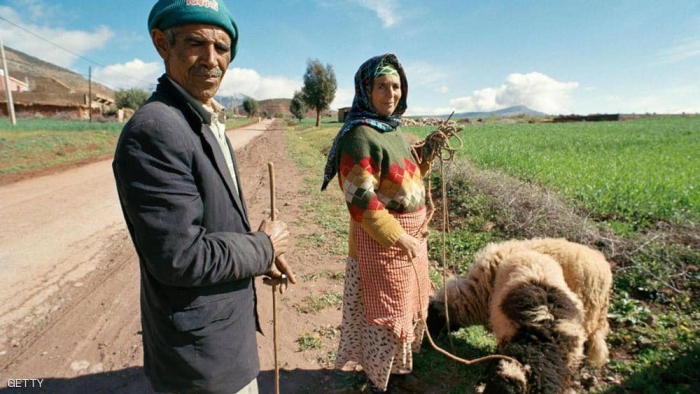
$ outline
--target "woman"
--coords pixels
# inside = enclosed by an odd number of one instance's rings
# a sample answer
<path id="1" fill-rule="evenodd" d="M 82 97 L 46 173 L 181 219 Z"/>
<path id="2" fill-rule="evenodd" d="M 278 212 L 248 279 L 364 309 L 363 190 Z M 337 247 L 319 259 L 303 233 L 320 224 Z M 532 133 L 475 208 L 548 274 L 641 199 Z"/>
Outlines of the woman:
<path id="1" fill-rule="evenodd" d="M 395 55 L 387 54 L 368 59 L 355 74 L 355 97 L 346 121 L 336 137 L 328 157 L 322 191 L 337 173 L 350 212 L 349 253 L 346 270 L 341 338 L 335 367 L 341 369 L 349 362 L 360 363 L 367 375 L 371 392 L 387 392 L 391 375 L 398 375 L 392 379 L 398 385 L 412 369 L 412 353 L 419 350 L 425 328 L 419 313 L 426 314 L 431 287 L 428 275 L 427 246 L 425 234 L 426 224 L 425 191 L 422 179 L 429 169 L 429 162 L 418 163 L 399 128 L 401 115 L 406 111 L 408 86 L 404 70 Z M 431 147 L 427 144 L 418 155 L 424 156 Z"/>

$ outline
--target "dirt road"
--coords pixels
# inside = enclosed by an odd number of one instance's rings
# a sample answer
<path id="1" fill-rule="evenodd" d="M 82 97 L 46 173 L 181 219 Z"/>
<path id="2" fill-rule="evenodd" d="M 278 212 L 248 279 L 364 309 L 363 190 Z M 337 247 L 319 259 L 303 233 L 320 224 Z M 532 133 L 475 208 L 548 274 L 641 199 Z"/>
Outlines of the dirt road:
<path id="1" fill-rule="evenodd" d="M 43 379 L 40 390 L 50 392 L 151 392 L 143 372 L 140 327 L 138 262 L 121 215 L 111 170 L 111 159 L 90 164 L 61 173 L 32 179 L 0 187 L 0 306 L 0 391 L 7 387 L 10 379 Z M 300 213 L 302 177 L 288 157 L 282 132 L 272 120 L 228 132 L 235 148 L 252 223 L 259 223 L 269 203 L 266 162 L 276 162 L 280 219 L 291 223 Z M 321 368 L 313 356 L 299 353 L 295 342 L 302 331 L 326 324 L 339 325 L 341 312 L 334 310 L 315 315 L 312 322 L 300 317 L 292 306 L 300 301 L 310 287 L 317 291 L 332 287 L 340 291 L 340 285 L 313 282 L 293 289 L 280 298 L 279 313 L 283 392 L 295 392 L 327 384 L 333 373 Z M 260 283 L 258 289 L 261 320 L 266 335 L 257 335 L 263 373 L 259 377 L 262 394 L 272 391 L 273 362 L 271 318 L 271 296 L 268 288 Z M 302 257 L 291 251 L 290 260 L 299 274 L 313 271 L 319 262 L 306 252 Z M 293 237 L 314 228 L 292 229 Z M 37 382 L 24 383 L 37 389 Z"/>

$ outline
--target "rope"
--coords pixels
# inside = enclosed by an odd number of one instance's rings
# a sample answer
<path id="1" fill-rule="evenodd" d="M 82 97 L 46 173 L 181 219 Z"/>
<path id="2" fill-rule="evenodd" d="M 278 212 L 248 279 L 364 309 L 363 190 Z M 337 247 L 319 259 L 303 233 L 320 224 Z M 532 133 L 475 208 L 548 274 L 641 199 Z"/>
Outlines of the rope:
<path id="1" fill-rule="evenodd" d="M 437 130 L 430 133 L 424 140 L 412 145 L 412 153 L 417 162 L 421 165 L 425 160 L 432 165 L 436 157 L 440 164 L 443 207 L 442 234 L 442 271 L 443 287 L 446 287 L 447 275 L 446 236 L 449 215 L 446 195 L 445 164 L 453 162 L 456 152 L 464 146 L 462 139 L 457 134 L 464 128 L 450 123 L 451 114 L 448 119 L 438 126 Z M 420 317 L 425 327 L 425 332 L 430 344 L 435 350 L 453 360 L 466 365 L 478 364 L 485 361 L 499 359 L 509 361 L 521 365 L 518 361 L 510 357 L 502 355 L 491 355 L 471 360 L 461 358 L 437 346 L 427 328 L 426 317 L 421 307 Z M 429 208 L 425 223 L 421 227 L 420 236 L 425 236 L 428 225 L 432 218 L 435 210 L 434 202 L 432 196 L 432 181 L 429 176 L 426 193 L 428 197 L 428 204 Z M 448 302 L 448 292 L 444 291 L 445 316 L 448 338 L 452 352 L 456 351 L 450 333 L 450 324 Z M 414 260 L 412 265 L 417 282 L 419 300 L 422 300 L 422 292 L 420 280 Z M 419 154 L 417 149 L 422 149 L 429 144 L 433 146 L 426 158 Z M 454 137 L 459 145 L 454 146 L 449 142 Z"/>

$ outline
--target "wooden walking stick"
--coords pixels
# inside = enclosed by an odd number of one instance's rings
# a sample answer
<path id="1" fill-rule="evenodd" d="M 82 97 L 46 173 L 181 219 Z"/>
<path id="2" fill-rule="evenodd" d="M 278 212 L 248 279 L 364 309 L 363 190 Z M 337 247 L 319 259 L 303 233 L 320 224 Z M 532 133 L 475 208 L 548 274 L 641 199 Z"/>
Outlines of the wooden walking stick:
<path id="1" fill-rule="evenodd" d="M 277 293 L 277 284 L 272 283 L 273 316 L 273 332 L 274 354 L 275 378 L 275 394 L 279 394 L 279 375 L 278 356 L 277 333 L 277 320 L 276 315 Z M 271 217 L 272 222 L 276 220 L 276 208 L 275 187 L 274 164 L 270 161 L 268 164 L 270 183 L 270 195 Z"/>

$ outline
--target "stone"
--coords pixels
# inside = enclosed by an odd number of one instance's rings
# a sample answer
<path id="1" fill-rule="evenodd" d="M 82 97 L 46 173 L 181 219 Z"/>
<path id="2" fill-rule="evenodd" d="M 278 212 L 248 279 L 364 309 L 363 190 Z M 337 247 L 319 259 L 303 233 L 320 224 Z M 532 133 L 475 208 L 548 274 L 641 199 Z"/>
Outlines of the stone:
<path id="1" fill-rule="evenodd" d="M 90 366 L 90 362 L 86 360 L 76 360 L 71 363 L 70 367 L 72 371 L 77 372 L 85 370 Z"/>
<path id="2" fill-rule="evenodd" d="M 646 337 L 642 336 L 638 338 L 636 342 L 639 349 L 646 349 L 651 347 L 655 345 L 654 344 L 653 341 Z"/>

